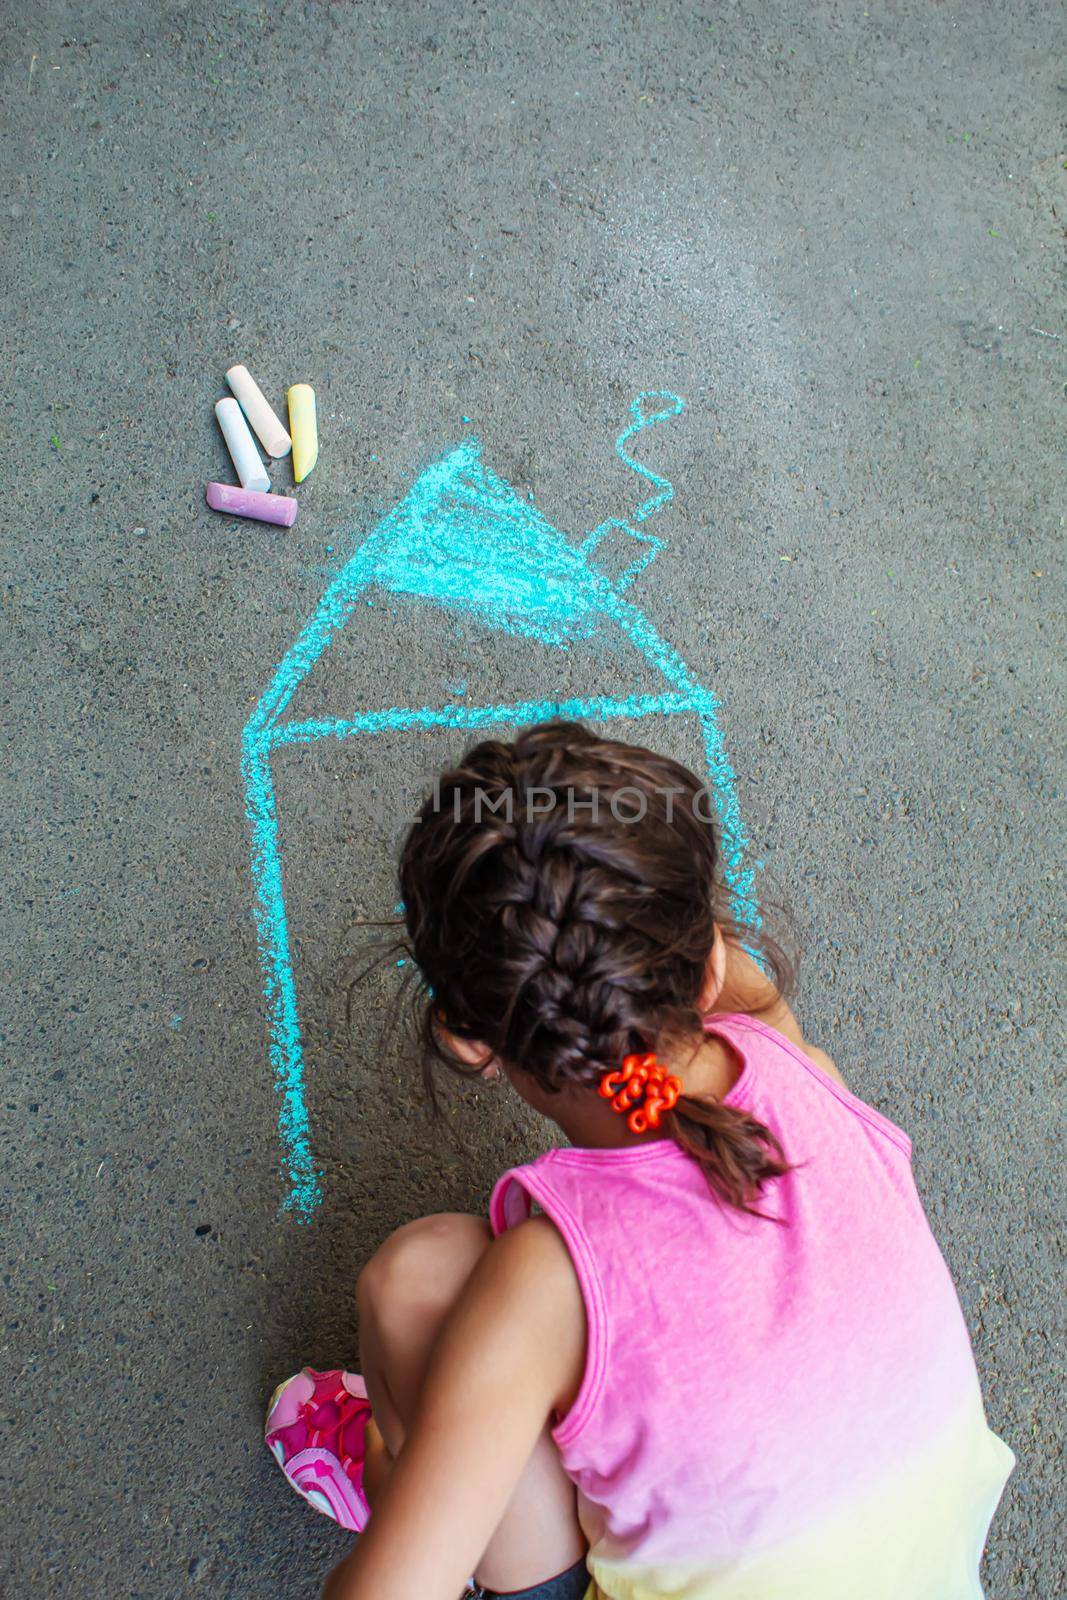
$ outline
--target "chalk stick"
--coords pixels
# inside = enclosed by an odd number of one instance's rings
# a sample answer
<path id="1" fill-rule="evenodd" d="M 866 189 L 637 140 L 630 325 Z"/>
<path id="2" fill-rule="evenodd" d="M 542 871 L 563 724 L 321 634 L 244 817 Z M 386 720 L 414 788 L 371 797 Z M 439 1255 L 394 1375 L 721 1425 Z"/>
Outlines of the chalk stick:
<path id="1" fill-rule="evenodd" d="M 226 376 L 230 387 L 240 404 L 252 427 L 269 455 L 276 458 L 283 457 L 290 452 L 291 442 L 289 435 L 245 366 L 239 364 L 228 369 Z"/>
<path id="2" fill-rule="evenodd" d="M 259 492 L 226 484 L 211 482 L 206 485 L 205 495 L 207 503 L 212 509 L 229 514 L 262 521 L 291 528 L 297 514 L 298 504 L 296 498 Z"/>
<path id="3" fill-rule="evenodd" d="M 312 471 L 317 462 L 318 446 L 315 394 L 311 386 L 305 383 L 299 383 L 290 387 L 287 393 L 289 419 L 292 441 L 294 481 L 299 484 Z"/>
<path id="4" fill-rule="evenodd" d="M 244 488 L 268 493 L 271 487 L 270 480 L 237 400 L 231 397 L 226 397 L 217 401 L 214 410 L 241 484 Z"/>

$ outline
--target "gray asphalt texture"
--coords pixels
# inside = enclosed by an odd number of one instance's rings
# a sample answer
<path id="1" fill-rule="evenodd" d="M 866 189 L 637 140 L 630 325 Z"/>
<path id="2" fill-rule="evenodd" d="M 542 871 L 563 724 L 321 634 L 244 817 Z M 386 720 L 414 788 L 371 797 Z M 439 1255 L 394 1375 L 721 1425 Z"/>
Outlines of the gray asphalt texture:
<path id="1" fill-rule="evenodd" d="M 424 783 L 464 738 L 413 736 L 286 757 L 279 779 L 316 1156 L 325 1170 L 325 1205 L 307 1227 L 280 1212 L 283 1190 L 238 757 L 244 720 L 334 571 L 425 465 L 473 432 L 490 467 L 575 538 L 648 492 L 613 450 L 640 390 L 673 390 L 687 408 L 635 447 L 676 489 L 654 526 L 668 543 L 632 595 L 715 693 L 765 897 L 787 896 L 803 957 L 797 1012 L 855 1089 L 913 1134 L 917 1178 L 972 1329 L 991 1423 L 1020 1457 L 987 1547 L 992 1597 L 1063 1593 L 1058 1476 L 1057 856 L 1063 519 L 1054 495 L 1064 383 L 1062 13 L 1053 3 L 590 5 L 101 4 L 6 7 L 2 53 L 5 354 L 3 715 L 7 883 L 4 939 L 3 1592 L 28 1597 L 312 1596 L 346 1539 L 288 1491 L 260 1442 L 265 1398 L 297 1365 L 355 1363 L 354 1274 L 388 1230 L 428 1209 L 483 1209 L 494 1176 L 545 1143 L 532 1115 L 489 1088 L 449 1095 L 443 1127 L 427 1122 L 402 1040 L 389 1031 L 392 967 L 357 987 L 348 1036 L 342 975 L 366 947 L 354 919 L 391 910 L 391 854 Z M 211 410 L 231 362 L 246 362 L 280 410 L 288 383 L 309 380 L 317 391 L 322 452 L 291 533 L 215 516 L 202 504 L 205 480 L 232 477 Z M 316 690 L 335 710 L 447 693 L 444 680 L 494 669 L 425 609 L 339 645 Z M 391 797 L 392 818 L 360 826 L 358 783 Z M 689 756 L 682 732 L 662 720 L 626 733 Z M 548 655 L 523 687 L 553 694 Z"/>

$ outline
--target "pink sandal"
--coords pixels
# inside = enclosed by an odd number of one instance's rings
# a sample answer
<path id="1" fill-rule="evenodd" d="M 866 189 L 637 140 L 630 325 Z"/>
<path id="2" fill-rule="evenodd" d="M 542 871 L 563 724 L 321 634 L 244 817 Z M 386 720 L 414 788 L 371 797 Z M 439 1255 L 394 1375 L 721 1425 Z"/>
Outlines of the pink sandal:
<path id="1" fill-rule="evenodd" d="M 266 1417 L 265 1440 L 290 1484 L 311 1506 L 353 1532 L 362 1532 L 369 1518 L 369 1506 L 362 1488 L 366 1425 L 372 1415 L 364 1382 L 358 1375 L 338 1370 L 321 1372 L 306 1367 L 280 1385 L 272 1397 Z"/>

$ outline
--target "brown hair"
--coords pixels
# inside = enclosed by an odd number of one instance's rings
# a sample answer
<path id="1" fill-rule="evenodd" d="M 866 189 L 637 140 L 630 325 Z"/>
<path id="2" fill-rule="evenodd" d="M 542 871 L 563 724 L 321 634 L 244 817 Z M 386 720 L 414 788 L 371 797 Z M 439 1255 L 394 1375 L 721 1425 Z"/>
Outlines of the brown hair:
<path id="1" fill-rule="evenodd" d="M 776 942 L 736 923 L 719 872 L 719 852 L 709 794 L 698 778 L 678 762 L 638 746 L 599 737 L 578 723 L 556 720 L 529 727 L 512 742 L 481 741 L 437 781 L 402 845 L 400 883 L 411 955 L 422 977 L 421 1035 L 428 1083 L 435 1060 L 468 1072 L 442 1040 L 435 1023 L 441 1017 L 454 1037 L 485 1043 L 490 1053 L 531 1076 L 548 1092 L 576 1083 L 592 1087 L 627 1054 L 701 1032 L 700 1000 L 718 924 L 727 940 L 754 950 L 780 993 L 790 986 L 790 966 Z M 672 1137 L 700 1163 L 714 1195 L 750 1213 L 764 1183 L 790 1169 L 779 1142 L 767 1127 L 747 1112 L 709 1099 L 683 1096 L 663 1121 Z"/>

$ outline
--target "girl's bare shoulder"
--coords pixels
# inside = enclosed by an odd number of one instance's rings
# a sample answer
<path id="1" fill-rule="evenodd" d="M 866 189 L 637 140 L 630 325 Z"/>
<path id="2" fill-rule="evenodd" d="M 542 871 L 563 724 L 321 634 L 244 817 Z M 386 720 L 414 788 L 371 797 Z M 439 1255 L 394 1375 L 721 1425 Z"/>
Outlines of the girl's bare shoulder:
<path id="1" fill-rule="evenodd" d="M 504 1326 L 513 1324 L 512 1335 L 517 1334 L 519 1325 L 539 1327 L 540 1335 L 536 1342 L 538 1357 L 558 1387 L 553 1396 L 553 1408 L 561 1415 L 568 1409 L 580 1387 L 586 1360 L 587 1328 L 584 1298 L 568 1246 L 549 1217 L 535 1214 L 494 1238 L 465 1290 L 462 1300 L 479 1302 L 480 1315 Z"/>
<path id="2" fill-rule="evenodd" d="M 774 984 L 753 959 L 740 945 L 727 941 L 726 969 L 722 989 L 712 1009 L 712 1014 L 738 1012 L 754 1016 L 790 1040 L 821 1070 L 843 1085 L 844 1080 L 828 1054 L 805 1039 L 802 1029 L 791 1009 Z"/>

